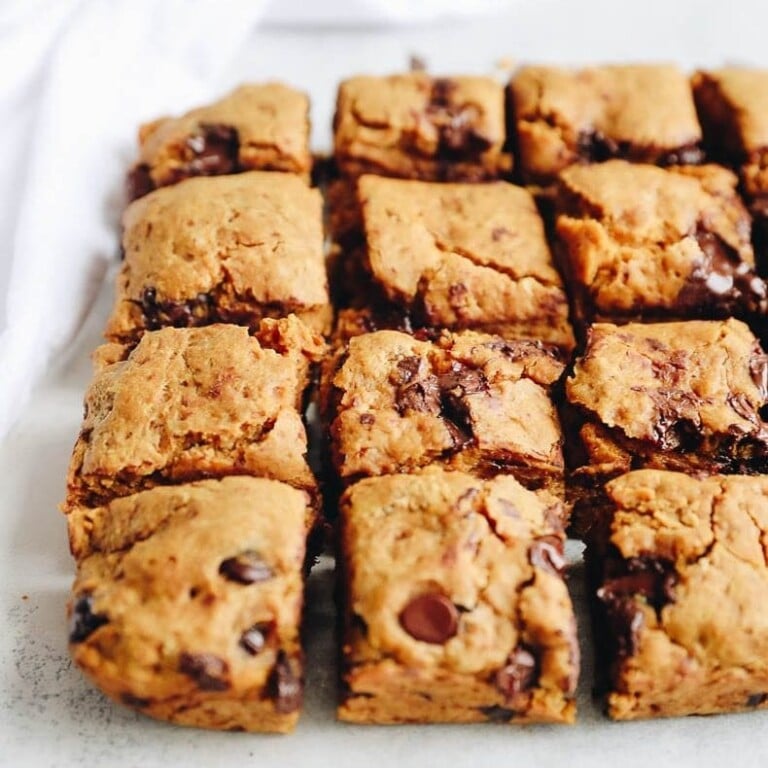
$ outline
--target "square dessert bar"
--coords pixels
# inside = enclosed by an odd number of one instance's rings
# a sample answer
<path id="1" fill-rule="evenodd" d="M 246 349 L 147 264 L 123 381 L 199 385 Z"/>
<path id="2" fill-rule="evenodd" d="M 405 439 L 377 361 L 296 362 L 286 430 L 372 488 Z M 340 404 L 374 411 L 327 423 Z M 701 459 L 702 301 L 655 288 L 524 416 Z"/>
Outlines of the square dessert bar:
<path id="1" fill-rule="evenodd" d="M 757 231 L 755 241 L 764 249 L 768 244 L 768 70 L 764 70 L 732 67 L 714 71 L 698 72 L 693 77 L 694 94 L 708 152 L 721 161 L 740 169 L 744 191 L 756 220 Z"/>
<path id="2" fill-rule="evenodd" d="M 538 66 L 522 67 L 511 81 L 510 92 L 518 165 L 522 178 L 528 183 L 547 185 L 553 182 L 560 171 L 571 164 L 599 162 L 612 158 L 664 165 L 701 163 L 704 157 L 700 146 L 702 136 L 688 79 L 678 67 L 665 65 L 614 65 L 575 70 Z"/>
<path id="3" fill-rule="evenodd" d="M 322 207 L 321 195 L 293 174 L 250 172 L 241 175 L 191 179 L 171 187 L 160 189 L 130 204 L 123 216 L 123 264 L 117 279 L 116 302 L 104 335 L 111 340 L 126 343 L 136 342 L 145 330 L 154 330 L 166 326 L 185 327 L 224 322 L 256 327 L 263 317 L 283 317 L 293 312 L 314 330 L 321 333 L 330 330 L 332 311 L 329 300 L 323 248 Z"/>
<path id="4" fill-rule="evenodd" d="M 574 300 L 574 315 L 579 324 L 603 320 L 612 321 L 740 317 L 764 317 L 768 308 L 768 287 L 755 271 L 750 218 L 736 191 L 737 177 L 728 170 L 712 165 L 677 167 L 668 169 L 616 160 L 597 165 L 571 167 L 561 173 L 558 184 L 556 228 L 560 246 L 559 257 Z"/>
<path id="5" fill-rule="evenodd" d="M 190 329 L 167 328 L 145 334 L 134 348 L 112 344 L 97 350 L 98 369 L 85 396 L 85 417 L 70 464 L 64 510 L 80 506 L 99 506 L 115 498 L 156 486 L 229 475 L 246 474 L 277 479 L 311 491 L 317 486 L 306 461 L 307 439 L 301 411 L 304 392 L 309 381 L 310 363 L 321 358 L 325 344 L 293 316 L 279 320 L 265 320 L 254 337 L 244 327 L 220 324 Z"/>
<path id="6" fill-rule="evenodd" d="M 282 483 L 244 476 L 147 490 L 94 509 L 75 509 L 69 516 L 70 536 L 79 565 L 69 608 L 69 643 L 74 661 L 98 687 L 115 700 L 153 717 L 185 725 L 226 730 L 291 731 L 299 716 L 303 685 L 303 661 L 299 633 L 302 614 L 306 519 L 310 512 L 308 495 Z"/>
<path id="7" fill-rule="evenodd" d="M 324 409 L 331 417 L 332 458 L 337 471 L 346 484 L 362 477 L 413 471 L 434 462 L 484 476 L 512 472 L 524 485 L 534 488 L 545 487 L 562 496 L 564 470 L 561 429 L 551 390 L 564 368 L 555 355 L 534 341 L 511 341 L 472 332 L 456 334 L 444 333 L 431 343 L 397 331 L 382 331 L 353 337 L 325 391 L 329 400 Z"/>
<path id="8" fill-rule="evenodd" d="M 573 411 L 568 422 L 573 439 L 569 442 L 575 489 L 599 490 L 603 482 L 629 470 L 642 467 L 690 472 L 754 474 L 768 472 L 768 424 L 763 420 L 768 392 L 768 359 L 748 327 L 737 319 L 722 321 L 695 321 L 672 323 L 615 325 L 598 323 L 591 327 L 583 355 L 577 359 L 572 373 L 566 380 L 566 397 Z"/>
<path id="9" fill-rule="evenodd" d="M 505 137 L 504 95 L 502 86 L 489 77 L 465 77 L 436 78 L 420 72 L 382 77 L 360 76 L 343 81 L 339 88 L 334 122 L 336 163 L 344 176 L 356 176 L 364 173 L 427 180 L 481 181 L 500 177 L 511 169 L 511 157 L 503 152 Z"/>
<path id="10" fill-rule="evenodd" d="M 544 225 L 529 191 L 504 182 L 485 184 L 445 184 L 389 179 L 368 175 L 358 181 L 358 195 L 365 235 L 366 259 L 371 279 L 385 298 L 411 315 L 416 324 L 436 327 L 480 329 L 514 338 L 540 339 L 568 350 L 573 346 L 566 294 L 546 240 Z"/>
<path id="11" fill-rule="evenodd" d="M 128 193 L 131 200 L 159 187 L 173 184 L 191 176 L 231 174 L 247 170 L 267 170 L 293 172 L 308 178 L 312 163 L 309 148 L 309 101 L 305 94 L 282 84 L 273 82 L 264 84 L 249 84 L 241 86 L 217 102 L 193 110 L 181 116 L 161 118 L 141 126 L 139 133 L 139 159 L 128 175 Z"/>
<path id="12" fill-rule="evenodd" d="M 564 564 L 560 503 L 544 491 L 531 492 L 508 476 L 486 481 L 458 472 L 447 472 L 434 468 L 415 475 L 397 475 L 363 480 L 346 491 L 341 501 L 341 578 L 343 637 L 341 719 L 355 723 L 460 722 L 539 722 L 572 723 L 575 717 L 574 695 L 578 673 L 579 655 L 574 615 L 562 572 Z"/>
<path id="13" fill-rule="evenodd" d="M 768 584 L 766 545 L 768 541 L 768 478 L 737 476 L 692 477 L 674 472 L 641 469 L 608 483 L 605 504 L 587 547 L 587 561 L 592 583 L 598 666 L 603 666 L 609 716 L 622 720 L 651 717 L 719 713 L 768 707 L 768 619 L 764 605 Z"/>

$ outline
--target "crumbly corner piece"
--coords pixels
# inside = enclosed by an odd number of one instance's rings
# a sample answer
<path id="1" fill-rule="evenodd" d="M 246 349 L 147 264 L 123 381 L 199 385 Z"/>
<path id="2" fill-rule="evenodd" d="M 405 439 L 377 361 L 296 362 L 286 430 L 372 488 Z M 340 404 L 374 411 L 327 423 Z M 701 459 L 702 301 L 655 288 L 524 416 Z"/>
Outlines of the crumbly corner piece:
<path id="1" fill-rule="evenodd" d="M 328 333 L 332 317 L 323 250 L 322 205 L 320 194 L 294 175 L 255 172 L 212 178 L 195 178 L 158 190 L 132 203 L 124 213 L 122 242 L 124 258 L 116 283 L 116 301 L 105 332 L 107 339 L 124 343 L 136 342 L 144 332 L 167 326 L 190 327 L 220 322 L 244 325 L 255 328 L 264 317 L 283 317 L 293 313 L 317 333 Z"/>
<path id="2" fill-rule="evenodd" d="M 299 634 L 302 611 L 306 520 L 311 511 L 308 494 L 279 482 L 243 476 L 147 490 L 94 509 L 75 508 L 69 516 L 70 538 L 79 565 L 68 610 L 70 651 L 75 662 L 106 695 L 147 715 L 183 725 L 226 730 L 289 732 L 298 719 L 303 687 L 303 660 Z"/>
<path id="3" fill-rule="evenodd" d="M 326 344 L 294 316 L 278 320 L 265 319 L 254 336 L 241 326 L 217 324 L 200 328 L 168 329 L 145 333 L 135 348 L 111 344 L 96 352 L 97 370 L 85 397 L 85 419 L 74 448 L 67 479 L 67 496 L 62 509 L 99 506 L 113 499 L 155 486 L 228 475 L 245 474 L 277 479 L 314 492 L 317 486 L 306 460 L 307 439 L 301 411 L 303 394 L 308 384 L 311 364 L 322 358 Z"/>
<path id="4" fill-rule="evenodd" d="M 574 494 L 600 492 L 604 482 L 624 472 L 644 467 L 689 472 L 750 474 L 768 472 L 768 425 L 763 419 L 768 390 L 768 359 L 748 327 L 737 319 L 722 321 L 616 325 L 598 323 L 591 327 L 586 347 L 565 384 L 567 402 L 573 411 L 567 420 Z"/>
<path id="5" fill-rule="evenodd" d="M 421 71 L 382 77 L 360 76 L 343 81 L 339 87 L 334 124 L 335 159 L 341 174 L 351 176 L 372 173 L 403 178 L 442 181 L 482 181 L 499 178 L 511 170 L 511 156 L 504 152 L 505 134 L 504 95 L 502 86 L 491 78 L 466 76 L 434 78 Z"/>
<path id="6" fill-rule="evenodd" d="M 308 178 L 312 162 L 309 147 L 309 100 L 305 94 L 281 83 L 272 82 L 263 84 L 244 84 L 220 100 L 177 117 L 164 117 L 142 125 L 139 131 L 139 157 L 128 177 L 128 196 L 133 200 L 159 187 L 169 185 L 190 177 L 229 174 L 249 170 L 280 171 L 296 173 Z"/>
<path id="7" fill-rule="evenodd" d="M 695 99 L 708 151 L 712 156 L 739 169 L 744 192 L 755 220 L 754 242 L 762 252 L 768 247 L 768 70 L 751 68 L 730 67 L 722 69 L 695 73 L 692 80 Z"/>
<path id="8" fill-rule="evenodd" d="M 604 667 L 608 714 L 617 720 L 725 712 L 768 708 L 768 624 L 763 600 L 768 588 L 768 478 L 737 476 L 692 477 L 679 473 L 643 470 L 627 474 L 607 484 L 607 501 L 587 548 L 588 568 L 591 574 L 599 667 Z"/>
<path id="9" fill-rule="evenodd" d="M 712 165 L 672 167 L 668 169 L 616 160 L 601 164 L 572 166 L 561 173 L 558 184 L 556 228 L 562 265 L 575 302 L 575 316 L 580 324 L 604 320 L 611 321 L 740 317 L 763 317 L 768 309 L 768 288 L 755 271 L 750 217 L 737 192 L 738 177 L 726 169 Z"/>
<path id="10" fill-rule="evenodd" d="M 357 191 L 364 226 L 366 265 L 373 281 L 384 297 L 425 326 L 483 330 L 512 338 L 538 339 L 569 351 L 573 346 L 573 335 L 568 319 L 568 303 L 561 277 L 556 270 L 535 201 L 528 190 L 503 182 L 480 184 L 446 184 L 390 179 L 368 175 L 359 179 Z"/>
<path id="11" fill-rule="evenodd" d="M 517 72 L 510 84 L 510 96 L 519 171 L 526 183 L 550 185 L 561 170 L 572 164 L 599 162 L 612 158 L 662 165 L 697 164 L 703 161 L 702 136 L 690 87 L 686 76 L 677 66 L 632 64 L 603 66 L 578 70 L 541 66 L 525 66 Z"/>
<path id="12" fill-rule="evenodd" d="M 457 722 L 539 722 L 572 723 L 575 717 L 574 695 L 580 663 L 574 615 L 562 572 L 564 565 L 560 502 L 543 491 L 528 491 L 508 475 L 485 481 L 462 473 L 431 468 L 421 473 L 363 480 L 346 491 L 341 502 L 341 581 L 343 626 L 342 695 L 337 717 L 355 723 Z"/>
<path id="13" fill-rule="evenodd" d="M 562 495 L 564 470 L 561 429 L 551 390 L 564 368 L 555 354 L 536 342 L 506 340 L 473 332 L 443 333 L 433 342 L 395 331 L 382 331 L 352 337 L 325 392 L 324 412 L 331 417 L 332 458 L 337 471 L 346 484 L 361 477 L 412 471 L 433 463 L 486 476 L 510 472 L 528 487 L 549 489 L 554 495 Z"/>

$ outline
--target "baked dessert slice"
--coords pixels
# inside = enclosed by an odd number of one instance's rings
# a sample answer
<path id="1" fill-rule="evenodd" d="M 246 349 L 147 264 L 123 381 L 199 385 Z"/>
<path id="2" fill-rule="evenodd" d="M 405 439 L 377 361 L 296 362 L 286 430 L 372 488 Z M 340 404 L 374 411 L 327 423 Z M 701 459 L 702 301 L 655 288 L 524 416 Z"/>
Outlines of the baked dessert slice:
<path id="1" fill-rule="evenodd" d="M 763 601 L 768 584 L 765 550 L 768 539 L 768 477 L 727 476 L 694 477 L 674 472 L 642 469 L 622 476 L 608 483 L 605 502 L 586 549 L 592 588 L 598 667 L 602 669 L 609 716 L 621 720 L 654 717 L 730 712 L 768 707 L 768 624 Z"/>
<path id="2" fill-rule="evenodd" d="M 309 148 L 309 100 L 305 94 L 281 83 L 244 84 L 218 101 L 192 110 L 181 116 L 160 118 L 141 126 L 139 132 L 139 157 L 128 176 L 128 193 L 130 200 L 140 197 L 156 188 L 176 183 L 192 176 L 209 176 L 235 173 L 247 170 L 265 170 L 291 172 L 308 178 L 312 163 Z"/>
<path id="3" fill-rule="evenodd" d="M 431 468 L 419 473 L 366 479 L 346 490 L 341 503 L 340 591 L 343 605 L 342 692 L 338 718 L 355 723 L 460 722 L 574 722 L 579 653 L 573 611 L 562 573 L 564 565 L 561 503 L 544 491 L 530 492 L 508 475 L 485 481 L 462 473 Z"/>
<path id="4" fill-rule="evenodd" d="M 591 518 L 605 482 L 632 469 L 646 468 L 665 469 L 689 473 L 761 474 L 768 472 L 768 426 L 764 420 L 768 377 L 767 357 L 746 325 L 735 319 L 721 321 L 695 321 L 672 323 L 614 325 L 599 323 L 591 327 L 583 355 L 578 358 L 564 386 L 570 411 L 565 420 L 569 439 L 570 489 L 575 499 L 585 501 L 574 512 L 578 519 L 583 511 Z"/>
<path id="5" fill-rule="evenodd" d="M 528 66 L 520 68 L 510 83 L 510 97 L 519 172 L 525 182 L 545 186 L 552 184 L 561 170 L 574 163 L 593 163 L 615 158 L 661 165 L 696 164 L 703 161 L 702 134 L 687 76 L 677 66 L 667 65 L 630 64 L 601 66 L 576 70 L 544 66 Z"/>
<path id="6" fill-rule="evenodd" d="M 537 342 L 512 341 L 473 332 L 443 333 L 431 342 L 398 331 L 380 331 L 351 338 L 346 352 L 338 357 L 337 369 L 326 388 L 324 410 L 330 420 L 331 453 L 336 471 L 345 484 L 363 477 L 412 471 L 433 463 L 486 476 L 510 472 L 529 488 L 546 488 L 562 496 L 564 470 L 561 427 L 551 391 L 564 370 L 557 356 Z"/>
<path id="7" fill-rule="evenodd" d="M 502 86 L 491 78 L 463 76 L 435 78 L 421 71 L 387 76 L 358 76 L 343 81 L 339 87 L 334 122 L 335 161 L 342 176 L 354 176 L 369 173 L 412 179 L 454 181 L 481 181 L 498 178 L 511 169 L 511 156 L 504 152 L 505 134 L 504 95 Z"/>
<path id="8" fill-rule="evenodd" d="M 85 396 L 85 416 L 69 467 L 64 511 L 79 506 L 100 506 L 115 498 L 155 486 L 230 475 L 254 475 L 280 480 L 302 489 L 316 492 L 316 483 L 306 459 L 307 439 L 302 414 L 304 392 L 309 382 L 310 368 L 324 353 L 325 343 L 292 315 L 281 320 L 263 320 L 255 336 L 242 326 L 217 324 L 200 328 L 168 328 L 144 334 L 137 346 L 105 345 L 96 352 L 97 370 Z"/>
<path id="9" fill-rule="evenodd" d="M 569 351 L 573 345 L 573 334 L 568 319 L 568 303 L 561 277 L 556 270 L 535 201 L 527 190 L 504 182 L 485 184 L 441 184 L 390 179 L 367 175 L 359 179 L 357 191 L 365 240 L 365 265 L 377 295 L 409 317 L 415 325 L 440 328 L 473 328 L 513 338 L 537 339 Z"/>
<path id="10" fill-rule="evenodd" d="M 124 213 L 122 243 L 124 258 L 117 280 L 115 305 L 105 331 L 106 338 L 123 343 L 137 342 L 143 332 L 167 326 L 182 327 L 201 326 L 217 322 L 234 323 L 256 328 L 263 317 L 283 317 L 293 312 L 317 333 L 329 332 L 332 314 L 329 300 L 323 248 L 322 204 L 320 194 L 294 175 L 251 172 L 213 178 L 196 178 L 158 190 L 132 203 Z"/>
<path id="11" fill-rule="evenodd" d="M 574 303 L 574 316 L 581 327 L 595 321 L 622 322 L 633 320 L 652 321 L 736 316 L 746 319 L 764 320 L 768 306 L 768 288 L 756 272 L 749 215 L 736 190 L 737 177 L 726 169 L 711 165 L 663 168 L 617 160 L 596 165 L 572 166 L 560 173 L 556 198 L 558 251 Z"/>
<path id="12" fill-rule="evenodd" d="M 184 725 L 225 730 L 290 732 L 298 719 L 303 687 L 303 661 L 300 637 L 303 596 L 303 572 L 307 523 L 313 511 L 308 494 L 278 482 L 247 477 L 234 477 L 152 489 L 118 499 L 95 509 L 75 508 L 69 515 L 70 539 L 79 565 L 68 610 L 70 651 L 77 666 L 108 696 L 149 716 Z"/>

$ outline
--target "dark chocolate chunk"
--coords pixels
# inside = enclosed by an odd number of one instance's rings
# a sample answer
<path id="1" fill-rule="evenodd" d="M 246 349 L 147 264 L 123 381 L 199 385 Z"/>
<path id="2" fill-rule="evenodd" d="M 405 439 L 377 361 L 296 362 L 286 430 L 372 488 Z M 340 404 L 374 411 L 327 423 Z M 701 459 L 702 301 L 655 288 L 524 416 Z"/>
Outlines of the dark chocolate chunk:
<path id="1" fill-rule="evenodd" d="M 598 594 L 605 607 L 607 623 L 610 635 L 613 639 L 615 655 L 619 661 L 633 655 L 637 652 L 639 633 L 644 623 L 644 616 L 635 598 L 607 593 L 603 595 Z"/>
<path id="2" fill-rule="evenodd" d="M 295 711 L 301 707 L 303 696 L 303 685 L 301 680 L 293 671 L 290 660 L 284 650 L 279 650 L 276 662 L 270 674 L 267 686 L 268 695 L 274 700 L 276 712 L 287 714 Z"/>
<path id="3" fill-rule="evenodd" d="M 150 169 L 148 165 L 144 164 L 138 164 L 128 172 L 126 183 L 128 200 L 131 201 L 135 200 L 147 194 L 155 189 L 155 185 L 150 175 Z"/>
<path id="4" fill-rule="evenodd" d="M 416 639 L 425 642 L 435 644 L 442 644 L 457 634 L 459 613 L 455 605 L 445 596 L 439 593 L 424 593 L 412 599 L 404 608 L 399 615 L 400 624 L 407 633 Z"/>
<path id="5" fill-rule="evenodd" d="M 440 398 L 440 392 L 435 375 L 430 375 L 420 379 L 412 381 L 400 387 L 396 393 L 396 400 L 398 411 L 402 414 L 408 411 L 414 411 L 438 415 L 441 409 Z"/>
<path id="6" fill-rule="evenodd" d="M 510 721 L 515 717 L 516 711 L 500 706 L 495 705 L 491 706 L 479 707 L 479 711 L 486 717 L 489 722 L 498 723 L 506 723 Z"/>
<path id="7" fill-rule="evenodd" d="M 583 131 L 578 135 L 576 149 L 580 158 L 587 162 L 601 162 L 618 157 L 624 157 L 628 151 L 628 145 L 616 141 L 597 130 Z"/>
<path id="8" fill-rule="evenodd" d="M 359 420 L 361 424 L 366 425 L 370 425 L 374 424 L 376 420 L 374 414 L 370 413 L 364 413 L 359 416 Z"/>
<path id="9" fill-rule="evenodd" d="M 536 537 L 529 547 L 528 556 L 530 563 L 534 566 L 558 575 L 562 573 L 566 565 L 566 561 L 563 550 L 563 542 L 559 537 L 552 535 Z"/>
<path id="10" fill-rule="evenodd" d="M 220 564 L 219 573 L 228 579 L 243 584 L 251 584 L 268 580 L 274 576 L 274 572 L 264 560 L 259 553 L 253 550 L 246 550 L 238 555 L 225 560 Z"/>
<path id="11" fill-rule="evenodd" d="M 217 124 L 201 124 L 198 132 L 190 136 L 186 141 L 185 146 L 191 155 L 186 170 L 189 175 L 212 175 L 229 174 L 238 171 L 238 162 L 239 140 L 237 132 L 232 126 Z"/>
<path id="12" fill-rule="evenodd" d="M 166 326 L 179 327 L 194 327 L 202 325 L 211 320 L 211 311 L 214 304 L 214 299 L 210 294 L 202 293 L 193 298 L 186 301 L 158 301 L 156 288 L 148 286 L 143 292 L 138 303 L 142 310 L 147 330 L 156 330 Z"/>
<path id="13" fill-rule="evenodd" d="M 240 646 L 250 654 L 255 656 L 262 651 L 266 644 L 269 635 L 273 630 L 274 625 L 270 622 L 261 622 L 255 624 L 243 632 L 240 639 Z"/>
<path id="14" fill-rule="evenodd" d="M 188 676 L 193 679 L 201 690 L 210 691 L 222 691 L 228 689 L 230 684 L 226 678 L 229 670 L 228 665 L 224 660 L 214 654 L 206 653 L 190 653 L 184 652 L 180 655 L 178 668 L 179 672 Z"/>
<path id="15" fill-rule="evenodd" d="M 408 356 L 399 360 L 397 364 L 397 369 L 400 376 L 400 382 L 406 384 L 419 374 L 422 366 L 422 358 L 415 356 Z"/>
<path id="16" fill-rule="evenodd" d="M 667 152 L 659 156 L 657 160 L 657 164 L 663 167 L 674 165 L 698 165 L 705 162 L 707 156 L 699 143 L 690 143 Z"/>
<path id="17" fill-rule="evenodd" d="M 512 699 L 533 687 L 538 679 L 539 672 L 536 658 L 530 650 L 523 646 L 517 646 L 509 656 L 504 667 L 498 670 L 495 675 L 495 685 L 508 699 Z"/>
<path id="18" fill-rule="evenodd" d="M 747 706 L 752 708 L 757 707 L 765 703 L 768 699 L 768 693 L 763 692 L 750 695 L 747 700 Z"/>
<path id="19" fill-rule="evenodd" d="M 108 623 L 109 619 L 105 614 L 93 613 L 93 603 L 91 594 L 84 594 L 76 598 L 73 606 L 69 624 L 69 641 L 72 643 L 78 643 L 82 642 L 96 630 L 102 626 Z"/>

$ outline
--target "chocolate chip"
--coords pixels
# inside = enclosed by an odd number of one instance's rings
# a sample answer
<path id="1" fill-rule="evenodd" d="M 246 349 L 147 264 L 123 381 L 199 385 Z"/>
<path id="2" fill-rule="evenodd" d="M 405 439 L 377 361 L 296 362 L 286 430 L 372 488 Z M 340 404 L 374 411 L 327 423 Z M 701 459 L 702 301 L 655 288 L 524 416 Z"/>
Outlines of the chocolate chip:
<path id="1" fill-rule="evenodd" d="M 511 721 L 516 715 L 516 711 L 500 706 L 486 706 L 484 707 L 479 707 L 479 711 L 486 717 L 489 722 L 500 723 L 506 723 Z"/>
<path id="2" fill-rule="evenodd" d="M 594 130 L 590 131 L 584 131 L 578 134 L 576 148 L 579 157 L 588 162 L 602 162 L 614 158 L 624 156 L 628 150 L 628 146 L 626 142 L 622 143 L 618 142 L 599 131 Z"/>
<path id="3" fill-rule="evenodd" d="M 412 599 L 404 608 L 399 615 L 400 624 L 407 633 L 417 640 L 434 644 L 442 644 L 457 634 L 458 626 L 459 612 L 453 603 L 446 597 L 439 593 L 424 593 Z"/>
<path id="4" fill-rule="evenodd" d="M 276 711 L 283 714 L 294 712 L 302 705 L 303 687 L 301 679 L 294 673 L 289 659 L 285 651 L 279 650 L 276 662 L 270 674 L 267 686 L 268 693 L 274 701 Z"/>
<path id="5" fill-rule="evenodd" d="M 212 319 L 212 309 L 215 303 L 213 298 L 210 294 L 202 293 L 193 298 L 186 301 L 158 301 L 156 288 L 150 286 L 145 288 L 138 303 L 142 310 L 147 330 L 156 330 L 163 327 L 194 327 L 204 324 Z"/>
<path id="6" fill-rule="evenodd" d="M 241 634 L 240 643 L 242 648 L 252 655 L 258 655 L 266 645 L 268 636 L 273 631 L 273 624 L 270 622 L 261 622 L 255 624 Z"/>
<path id="7" fill-rule="evenodd" d="M 754 708 L 760 706 L 768 701 L 768 693 L 759 693 L 750 695 L 747 700 L 747 707 Z"/>
<path id="8" fill-rule="evenodd" d="M 706 160 L 706 156 L 701 146 L 697 143 L 691 143 L 677 148 L 661 155 L 657 160 L 657 164 L 663 167 L 674 165 L 697 165 L 702 163 Z"/>
<path id="9" fill-rule="evenodd" d="M 69 623 L 69 641 L 72 643 L 78 643 L 82 642 L 90 636 L 95 630 L 108 623 L 109 619 L 105 614 L 94 613 L 92 596 L 89 593 L 78 597 L 74 603 Z"/>
<path id="10" fill-rule="evenodd" d="M 251 584 L 268 580 L 274 576 L 274 572 L 264 560 L 259 553 L 253 550 L 247 550 L 234 557 L 226 559 L 220 564 L 219 573 L 229 580 L 244 584 Z"/>
<path id="11" fill-rule="evenodd" d="M 364 425 L 370 425 L 374 424 L 376 420 L 374 414 L 368 413 L 364 413 L 359 416 L 359 422 Z"/>
<path id="12" fill-rule="evenodd" d="M 210 691 L 222 691 L 229 688 L 229 683 L 226 678 L 229 670 L 228 664 L 218 656 L 208 653 L 190 653 L 184 652 L 180 655 L 178 668 L 179 672 L 188 676 L 193 679 L 201 690 Z"/>
<path id="13" fill-rule="evenodd" d="M 537 537 L 529 547 L 528 556 L 530 563 L 534 566 L 558 575 L 562 573 L 566 565 L 566 561 L 563 551 L 563 543 L 561 539 L 556 536 L 550 535 L 546 536 Z"/>
<path id="14" fill-rule="evenodd" d="M 400 375 L 400 383 L 408 383 L 418 375 L 422 367 L 422 358 L 417 356 L 408 356 L 401 359 L 397 362 L 397 370 Z"/>
<path id="15" fill-rule="evenodd" d="M 127 194 L 129 201 L 135 200 L 147 194 L 155 189 L 155 184 L 151 177 L 149 165 L 143 164 L 139 164 L 129 171 L 126 182 Z"/>
<path id="16" fill-rule="evenodd" d="M 533 653 L 524 646 L 517 646 L 509 656 L 504 667 L 498 670 L 495 675 L 495 685 L 508 699 L 512 699 L 533 687 L 538 679 L 538 663 Z"/>
<path id="17" fill-rule="evenodd" d="M 605 606 L 609 633 L 615 646 L 615 654 L 619 660 L 632 656 L 637 652 L 640 631 L 644 624 L 644 616 L 637 602 L 631 597 L 616 596 L 609 593 L 599 597 Z"/>
<path id="18" fill-rule="evenodd" d="M 229 174 L 237 171 L 239 144 L 237 131 L 231 126 L 220 124 L 201 124 L 197 133 L 190 136 L 186 142 L 186 147 L 192 155 L 185 170 L 190 175 L 212 175 Z"/>

